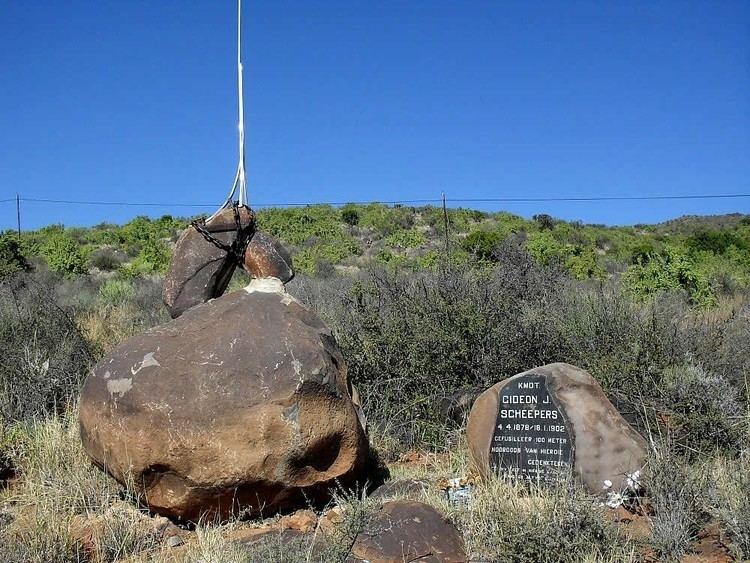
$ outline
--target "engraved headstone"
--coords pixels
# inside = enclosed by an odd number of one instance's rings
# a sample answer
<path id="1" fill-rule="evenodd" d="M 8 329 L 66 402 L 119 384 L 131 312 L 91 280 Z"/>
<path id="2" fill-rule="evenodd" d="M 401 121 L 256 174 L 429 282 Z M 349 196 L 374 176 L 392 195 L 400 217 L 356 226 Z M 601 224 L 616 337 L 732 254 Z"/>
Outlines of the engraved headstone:
<path id="1" fill-rule="evenodd" d="M 565 477 L 572 468 L 574 452 L 573 439 L 568 429 L 567 416 L 548 391 L 545 376 L 532 373 L 516 379 L 505 386 L 501 392 L 494 434 L 490 454 L 490 464 L 493 472 L 511 475 L 533 481 L 552 482 Z"/>
<path id="2" fill-rule="evenodd" d="M 557 363 L 539 367 L 503 380 L 479 395 L 471 410 L 467 425 L 467 441 L 473 464 L 482 476 L 501 475 L 545 483 L 554 482 L 572 473 L 593 493 L 602 492 L 607 482 L 615 489 L 625 486 L 628 475 L 640 470 L 644 465 L 647 452 L 647 443 L 622 417 L 608 399 L 595 379 L 585 371 L 569 364 Z"/>

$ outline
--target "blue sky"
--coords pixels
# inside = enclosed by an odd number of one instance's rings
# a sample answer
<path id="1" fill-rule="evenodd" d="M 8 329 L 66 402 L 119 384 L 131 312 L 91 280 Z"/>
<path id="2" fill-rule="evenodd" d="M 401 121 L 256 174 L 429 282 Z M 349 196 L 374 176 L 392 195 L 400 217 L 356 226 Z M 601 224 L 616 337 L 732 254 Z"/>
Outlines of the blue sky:
<path id="1" fill-rule="evenodd" d="M 408 1 L 245 1 L 243 51 L 246 85 L 247 163 L 251 203 L 439 198 L 443 190 L 449 198 L 563 197 L 749 193 L 750 184 L 750 1 L 661 2 L 413 0 Z M 83 206 L 22 203 L 23 227 L 34 228 L 54 222 L 76 225 L 125 221 L 137 214 L 187 214 L 210 210 L 224 198 L 236 168 L 235 6 L 233 1 L 18 1 L 4 3 L 0 13 L 0 200 L 20 194 L 28 198 L 208 204 L 205 208 Z M 654 222 L 684 214 L 750 212 L 750 199 L 640 202 L 485 204 L 478 207 L 612 224 Z M 0 228 L 15 227 L 15 204 L 1 203 Z"/>

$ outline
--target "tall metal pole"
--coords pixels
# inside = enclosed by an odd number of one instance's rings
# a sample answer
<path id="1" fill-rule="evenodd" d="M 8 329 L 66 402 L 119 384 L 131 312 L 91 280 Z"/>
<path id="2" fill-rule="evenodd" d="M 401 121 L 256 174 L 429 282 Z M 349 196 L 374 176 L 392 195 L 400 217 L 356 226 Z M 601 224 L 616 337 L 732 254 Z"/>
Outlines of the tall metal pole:
<path id="1" fill-rule="evenodd" d="M 17 216 L 17 232 L 20 239 L 21 233 L 21 226 L 20 205 L 20 197 L 18 193 L 17 194 L 16 198 Z"/>

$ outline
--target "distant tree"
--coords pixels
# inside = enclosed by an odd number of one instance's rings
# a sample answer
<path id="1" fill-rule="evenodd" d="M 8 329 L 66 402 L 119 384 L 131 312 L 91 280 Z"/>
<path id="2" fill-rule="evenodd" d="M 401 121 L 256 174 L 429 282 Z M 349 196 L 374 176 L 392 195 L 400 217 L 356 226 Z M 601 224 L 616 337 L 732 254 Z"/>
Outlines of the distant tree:
<path id="1" fill-rule="evenodd" d="M 23 271 L 29 269 L 29 263 L 23 255 L 18 240 L 17 234 L 12 231 L 5 231 L 0 236 L 0 279 L 16 272 Z"/>
<path id="2" fill-rule="evenodd" d="M 343 221 L 347 224 L 351 226 L 356 226 L 359 222 L 359 213 L 354 205 L 347 205 L 342 208 L 341 213 L 341 217 Z"/>
<path id="3" fill-rule="evenodd" d="M 746 248 L 748 246 L 743 239 L 731 232 L 725 231 L 704 230 L 696 233 L 689 238 L 687 242 L 689 249 L 696 251 L 708 251 L 717 254 L 722 254 L 731 246 L 735 246 L 740 249 Z"/>
<path id="4" fill-rule="evenodd" d="M 551 216 L 547 214 L 539 214 L 532 217 L 537 224 L 540 230 L 551 230 L 554 228 L 555 222 Z"/>

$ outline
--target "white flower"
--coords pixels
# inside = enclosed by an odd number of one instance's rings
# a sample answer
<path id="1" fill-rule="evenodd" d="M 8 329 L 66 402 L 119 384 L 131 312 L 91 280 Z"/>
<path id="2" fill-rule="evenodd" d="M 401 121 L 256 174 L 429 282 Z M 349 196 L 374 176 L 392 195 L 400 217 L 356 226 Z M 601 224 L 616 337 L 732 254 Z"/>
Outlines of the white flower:
<path id="1" fill-rule="evenodd" d="M 604 490 L 611 488 L 613 484 L 610 480 L 604 480 L 603 483 L 604 484 L 603 489 L 606 489 Z"/>
<path id="2" fill-rule="evenodd" d="M 611 493 L 613 492 L 607 494 L 607 501 L 606 503 L 608 507 L 613 508 L 617 508 L 623 504 L 624 500 L 623 496 L 619 493 Z"/>
<path id="3" fill-rule="evenodd" d="M 631 474 L 627 474 L 626 483 L 627 487 L 632 490 L 639 489 L 641 485 L 640 482 L 640 471 L 636 471 Z"/>

